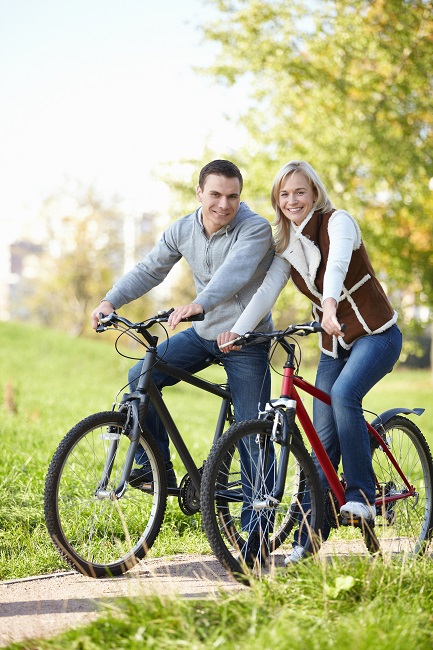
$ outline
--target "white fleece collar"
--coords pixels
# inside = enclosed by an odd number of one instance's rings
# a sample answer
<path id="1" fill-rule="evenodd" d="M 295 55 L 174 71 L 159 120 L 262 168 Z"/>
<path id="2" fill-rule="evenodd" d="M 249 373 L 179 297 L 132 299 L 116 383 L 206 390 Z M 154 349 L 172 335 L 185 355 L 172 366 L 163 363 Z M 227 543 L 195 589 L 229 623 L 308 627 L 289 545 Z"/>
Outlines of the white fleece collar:
<path id="1" fill-rule="evenodd" d="M 315 211 L 313 208 L 301 224 L 297 227 L 292 221 L 291 225 L 289 245 L 283 255 L 298 272 L 302 277 L 311 293 L 321 300 L 322 296 L 318 291 L 314 283 L 319 265 L 321 261 L 321 254 L 319 248 L 308 237 L 303 235 L 303 231 L 306 225 L 311 219 Z"/>

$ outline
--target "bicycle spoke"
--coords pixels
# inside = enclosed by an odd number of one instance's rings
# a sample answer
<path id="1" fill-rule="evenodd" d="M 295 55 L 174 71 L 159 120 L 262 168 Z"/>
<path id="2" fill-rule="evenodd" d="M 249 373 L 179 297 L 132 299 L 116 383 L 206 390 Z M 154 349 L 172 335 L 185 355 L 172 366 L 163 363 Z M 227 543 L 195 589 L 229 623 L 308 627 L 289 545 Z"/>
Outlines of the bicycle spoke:
<path id="1" fill-rule="evenodd" d="M 432 533 L 433 520 L 432 503 L 432 460 L 428 447 L 421 433 L 414 423 L 405 418 L 398 416 L 391 419 L 385 426 L 385 437 L 389 448 L 414 491 L 412 495 L 385 453 L 379 448 L 374 453 L 373 462 L 378 488 L 376 503 L 377 514 L 375 532 L 379 540 L 382 551 L 388 553 L 397 553 L 404 552 L 417 553 L 425 551 Z"/>

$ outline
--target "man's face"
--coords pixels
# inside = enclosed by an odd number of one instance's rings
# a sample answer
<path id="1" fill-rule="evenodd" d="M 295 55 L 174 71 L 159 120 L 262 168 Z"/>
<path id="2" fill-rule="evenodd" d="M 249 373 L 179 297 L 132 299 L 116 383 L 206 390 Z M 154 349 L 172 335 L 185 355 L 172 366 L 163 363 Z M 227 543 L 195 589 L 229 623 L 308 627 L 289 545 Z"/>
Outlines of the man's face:
<path id="1" fill-rule="evenodd" d="M 229 224 L 234 218 L 240 205 L 240 195 L 241 191 L 239 179 L 235 177 L 229 178 L 221 175 L 211 174 L 206 178 L 203 188 L 197 186 L 197 197 L 202 206 L 202 221 L 207 237 L 221 229 L 220 228 Z"/>

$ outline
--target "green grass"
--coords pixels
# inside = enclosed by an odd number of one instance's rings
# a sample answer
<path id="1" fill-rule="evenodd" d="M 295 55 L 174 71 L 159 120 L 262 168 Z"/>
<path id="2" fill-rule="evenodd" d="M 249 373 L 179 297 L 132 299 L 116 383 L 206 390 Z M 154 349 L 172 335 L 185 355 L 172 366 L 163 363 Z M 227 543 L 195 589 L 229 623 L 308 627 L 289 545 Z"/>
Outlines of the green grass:
<path id="1" fill-rule="evenodd" d="M 360 649 L 378 647 L 382 650 L 405 648 L 431 648 L 433 644 L 433 571 L 431 558 L 415 561 L 386 563 L 365 558 L 354 558 L 326 564 L 310 561 L 236 596 L 223 594 L 216 599 L 195 601 L 153 598 L 120 601 L 110 610 L 102 614 L 102 622 L 62 635 L 61 639 L 11 647 L 71 649 L 169 647 L 214 648 L 341 648 Z M 113 333 L 87 340 L 74 339 L 60 333 L 13 323 L 0 323 L 0 374 L 2 395 L 11 391 L 18 411 L 14 413 L 1 405 L 0 470 L 0 580 L 52 572 L 66 568 L 51 545 L 43 520 L 43 490 L 46 471 L 53 452 L 64 435 L 76 422 L 90 413 L 108 409 L 125 380 L 131 361 L 120 358 L 113 349 Z M 206 457 L 212 439 L 219 400 L 190 387 L 179 385 L 164 392 L 197 463 Z M 383 380 L 367 399 L 364 406 L 371 411 L 380 412 L 393 406 L 430 407 L 432 391 L 430 372 L 398 369 Z M 170 499 L 162 531 L 151 551 L 153 555 L 172 555 L 179 552 L 211 553 L 201 527 L 199 515 L 189 518 L 181 513 L 175 499 Z M 414 418 L 433 447 L 433 422 L 431 417 Z M 205 375 L 223 382 L 222 369 L 212 368 Z M 173 454 L 177 475 L 183 476 L 180 460 Z M 274 395 L 279 393 L 280 379 L 274 376 Z M 305 369 L 305 377 L 313 379 L 315 369 Z"/>

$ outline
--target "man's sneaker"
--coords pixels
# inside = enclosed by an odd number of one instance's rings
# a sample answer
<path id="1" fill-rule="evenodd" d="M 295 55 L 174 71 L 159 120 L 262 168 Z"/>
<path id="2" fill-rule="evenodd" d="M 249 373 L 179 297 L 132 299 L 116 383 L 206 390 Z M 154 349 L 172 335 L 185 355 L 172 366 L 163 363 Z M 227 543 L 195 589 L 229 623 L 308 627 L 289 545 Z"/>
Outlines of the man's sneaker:
<path id="1" fill-rule="evenodd" d="M 129 479 L 129 483 L 132 487 L 139 488 L 143 484 L 148 484 L 153 482 L 153 477 L 150 464 L 147 460 L 143 465 L 132 470 Z M 177 488 L 177 479 L 171 460 L 165 464 L 167 479 L 167 484 L 168 488 Z"/>
<path id="2" fill-rule="evenodd" d="M 268 542 L 264 535 L 258 532 L 253 531 L 249 535 L 241 551 L 240 556 L 241 561 L 243 560 L 248 567 L 253 568 L 258 563 L 265 565 L 269 552 Z"/>
<path id="3" fill-rule="evenodd" d="M 376 509 L 364 503 L 350 501 L 340 507 L 340 514 L 343 520 L 344 520 L 351 525 L 361 525 L 365 523 L 369 525 L 374 525 L 376 514 Z"/>
<path id="4" fill-rule="evenodd" d="M 285 565 L 289 565 L 296 564 L 307 556 L 306 551 L 304 547 L 299 545 L 296 545 L 288 557 L 286 557 L 284 561 Z"/>

